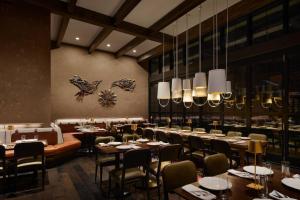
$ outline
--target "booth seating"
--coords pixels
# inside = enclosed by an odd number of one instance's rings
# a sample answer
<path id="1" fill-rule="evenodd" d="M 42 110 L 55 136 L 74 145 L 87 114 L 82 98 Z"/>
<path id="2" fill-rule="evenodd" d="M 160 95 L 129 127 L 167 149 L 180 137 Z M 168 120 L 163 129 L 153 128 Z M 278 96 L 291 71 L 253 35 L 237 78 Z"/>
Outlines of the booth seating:
<path id="1" fill-rule="evenodd" d="M 75 132 L 77 131 L 75 127 L 76 126 L 78 126 L 82 124 L 91 124 L 100 128 L 105 128 L 110 127 L 112 123 L 133 123 L 145 122 L 146 120 L 142 117 L 135 117 L 133 118 L 92 118 L 88 119 L 84 118 L 72 119 L 57 119 L 55 122 L 55 124 L 59 126 L 61 129 L 62 133 L 66 133 Z"/>

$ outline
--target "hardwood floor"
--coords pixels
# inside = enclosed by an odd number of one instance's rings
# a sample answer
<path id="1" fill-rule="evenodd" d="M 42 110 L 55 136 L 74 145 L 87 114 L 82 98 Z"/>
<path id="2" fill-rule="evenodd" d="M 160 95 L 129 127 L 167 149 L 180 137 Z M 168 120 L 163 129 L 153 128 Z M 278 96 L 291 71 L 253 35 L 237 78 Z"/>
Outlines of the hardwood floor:
<path id="1" fill-rule="evenodd" d="M 99 183 L 95 184 L 94 179 L 95 168 L 94 157 L 82 156 L 68 161 L 61 165 L 47 170 L 47 179 L 44 191 L 38 190 L 34 190 L 27 192 L 22 191 L 18 191 L 15 195 L 0 195 L 0 199 L 23 200 L 31 199 L 36 200 L 46 200 L 59 199 L 64 200 L 68 199 L 77 200 L 92 200 L 107 199 L 104 194 L 100 191 Z M 133 186 L 130 186 L 129 190 L 132 194 L 125 199 L 130 199 L 139 200 L 146 199 L 146 192 L 143 190 L 137 189 Z M 103 187 L 104 191 L 107 191 L 108 171 L 113 168 L 104 168 L 104 172 L 103 177 L 104 182 Z M 157 193 L 157 189 L 153 189 L 151 192 L 151 199 L 158 199 Z M 170 195 L 171 199 L 180 199 L 179 197 Z M 26 184 L 31 184 L 31 182 L 27 180 Z"/>

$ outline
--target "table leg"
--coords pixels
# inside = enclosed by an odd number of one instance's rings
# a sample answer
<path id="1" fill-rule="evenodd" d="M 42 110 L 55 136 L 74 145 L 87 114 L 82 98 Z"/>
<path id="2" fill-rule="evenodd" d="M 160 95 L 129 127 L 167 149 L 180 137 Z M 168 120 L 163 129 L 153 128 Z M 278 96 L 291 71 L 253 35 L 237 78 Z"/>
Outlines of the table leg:
<path id="1" fill-rule="evenodd" d="M 241 150 L 243 149 L 239 150 L 240 158 L 240 165 L 242 168 L 245 164 L 245 150 Z"/>
<path id="2" fill-rule="evenodd" d="M 117 153 L 115 155 L 116 164 L 115 162 L 115 168 L 118 169 L 120 168 L 120 155 L 121 154 Z"/>

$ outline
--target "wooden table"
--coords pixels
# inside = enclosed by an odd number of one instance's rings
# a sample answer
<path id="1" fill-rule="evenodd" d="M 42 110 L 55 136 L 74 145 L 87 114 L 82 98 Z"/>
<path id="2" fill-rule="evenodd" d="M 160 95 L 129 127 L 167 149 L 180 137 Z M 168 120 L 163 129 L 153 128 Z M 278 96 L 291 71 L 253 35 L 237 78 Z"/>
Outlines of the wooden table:
<path id="1" fill-rule="evenodd" d="M 227 176 L 229 181 L 233 184 L 231 189 L 228 193 L 229 199 L 238 200 L 249 200 L 254 198 L 258 198 L 259 194 L 259 192 L 257 192 L 246 187 L 246 185 L 252 182 L 254 182 L 249 179 L 242 178 L 232 175 L 226 173 L 226 174 L 221 175 L 222 177 Z M 299 199 L 300 195 L 300 191 L 290 188 L 286 186 L 281 183 L 281 173 L 277 166 L 276 168 L 272 170 L 274 171 L 274 176 L 270 177 L 270 181 L 268 185 L 269 193 L 273 191 L 273 188 L 281 193 L 286 195 L 292 198 Z M 174 192 L 185 199 L 192 200 L 198 200 L 200 199 L 196 197 L 187 192 L 180 187 L 180 188 L 175 189 Z M 197 182 L 193 183 L 195 186 L 199 186 L 199 184 L 200 183 Z M 220 194 L 213 192 L 214 193 L 218 196 Z"/>

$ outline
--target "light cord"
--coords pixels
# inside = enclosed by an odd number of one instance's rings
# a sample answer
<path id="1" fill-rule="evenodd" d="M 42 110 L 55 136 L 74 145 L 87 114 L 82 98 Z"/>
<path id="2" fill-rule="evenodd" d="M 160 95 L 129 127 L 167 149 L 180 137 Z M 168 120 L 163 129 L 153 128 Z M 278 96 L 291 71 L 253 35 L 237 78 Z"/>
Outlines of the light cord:
<path id="1" fill-rule="evenodd" d="M 201 12 L 201 8 L 202 8 L 200 4 L 199 11 L 199 72 L 203 71 L 202 70 L 202 22 L 201 17 L 202 19 Z"/>
<path id="2" fill-rule="evenodd" d="M 164 66 L 165 62 L 164 55 L 165 51 L 164 53 L 165 49 L 164 44 L 164 33 L 162 33 L 163 35 L 163 69 L 162 67 L 163 73 L 163 83 L 164 81 L 164 70 L 165 64 Z"/>
<path id="3" fill-rule="evenodd" d="M 188 13 L 186 16 L 186 79 L 188 79 L 189 68 L 188 70 L 189 67 L 188 58 Z"/>
<path id="4" fill-rule="evenodd" d="M 219 66 L 218 60 L 219 62 L 218 57 L 218 50 L 219 52 L 218 47 L 219 47 L 218 44 L 218 15 L 217 4 L 217 0 L 216 3 L 215 7 L 216 15 L 216 22 L 215 24 L 216 28 L 215 32 L 216 36 L 215 34 L 216 44 L 215 42 L 216 46 L 215 50 L 216 52 L 216 69 L 218 69 L 218 64 Z"/>
<path id="5" fill-rule="evenodd" d="M 228 0 L 227 1 L 226 16 L 227 23 L 226 24 L 226 44 L 225 49 L 226 47 L 225 52 L 225 59 L 226 75 L 226 79 L 227 81 L 227 77 L 228 71 L 227 73 L 228 67 L 228 32 L 229 34 L 228 26 L 229 28 L 228 23 L 229 20 L 228 15 L 228 5 L 229 7 L 228 2 Z"/>

